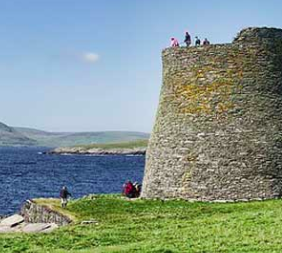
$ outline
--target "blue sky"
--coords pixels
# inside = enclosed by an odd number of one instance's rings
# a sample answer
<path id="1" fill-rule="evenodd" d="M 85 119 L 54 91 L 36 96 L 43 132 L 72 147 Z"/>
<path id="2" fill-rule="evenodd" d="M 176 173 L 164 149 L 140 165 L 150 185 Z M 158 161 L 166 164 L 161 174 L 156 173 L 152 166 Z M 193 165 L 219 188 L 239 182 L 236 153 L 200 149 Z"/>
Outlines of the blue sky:
<path id="1" fill-rule="evenodd" d="M 157 108 L 161 83 L 161 50 L 169 44 L 169 38 L 175 36 L 182 42 L 184 31 L 189 30 L 192 36 L 207 37 L 213 43 L 229 43 L 240 29 L 250 26 L 282 27 L 282 0 L 241 0 L 231 1 L 211 0 L 207 1 L 185 0 L 67 0 L 0 0 L 0 121 L 13 126 L 23 126 L 55 131 L 86 131 L 127 130 L 151 132 Z"/>

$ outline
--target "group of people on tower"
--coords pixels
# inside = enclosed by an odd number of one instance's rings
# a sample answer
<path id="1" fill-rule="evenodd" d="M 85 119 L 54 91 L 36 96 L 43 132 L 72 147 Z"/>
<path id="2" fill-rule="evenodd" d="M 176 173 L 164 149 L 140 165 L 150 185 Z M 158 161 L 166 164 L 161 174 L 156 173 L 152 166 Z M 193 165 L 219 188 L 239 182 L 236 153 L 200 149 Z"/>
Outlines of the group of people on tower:
<path id="1" fill-rule="evenodd" d="M 185 37 L 184 42 L 188 48 L 190 46 L 192 42 L 191 37 L 191 36 L 187 30 L 185 33 Z M 178 40 L 176 38 L 172 37 L 171 40 L 171 47 L 178 47 L 180 46 Z M 201 41 L 199 37 L 197 35 L 195 38 L 195 46 L 199 46 L 201 45 Z M 202 44 L 204 46 L 210 45 L 209 39 L 205 38 Z"/>

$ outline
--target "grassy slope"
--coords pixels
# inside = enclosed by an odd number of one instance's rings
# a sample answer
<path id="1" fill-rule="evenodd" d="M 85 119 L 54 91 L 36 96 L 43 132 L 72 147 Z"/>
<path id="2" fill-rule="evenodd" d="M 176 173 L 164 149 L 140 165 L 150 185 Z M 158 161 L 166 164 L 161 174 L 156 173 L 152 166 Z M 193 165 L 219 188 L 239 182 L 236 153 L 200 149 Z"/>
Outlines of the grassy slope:
<path id="1" fill-rule="evenodd" d="M 123 142 L 130 141 L 138 139 L 147 139 L 149 138 L 149 134 L 145 133 L 133 132 L 125 132 L 115 131 L 109 132 L 105 131 L 107 132 L 95 132 L 75 133 L 64 137 L 58 138 L 57 137 L 57 142 L 62 146 L 86 145 L 88 145 L 94 143 L 100 143 L 98 144 L 113 142 Z"/>
<path id="2" fill-rule="evenodd" d="M 77 146 L 83 149 L 86 150 L 87 150 L 95 148 L 104 149 L 102 150 L 117 149 L 127 149 L 142 148 L 146 148 L 148 144 L 148 140 L 136 140 L 134 141 L 125 142 L 113 143 L 93 144 L 87 145 L 81 145 Z"/>
<path id="3" fill-rule="evenodd" d="M 280 200 L 274 200 L 258 202 L 226 204 L 212 203 L 190 203 L 183 201 L 155 201 L 143 200 L 127 201 L 118 196 L 102 195 L 94 198 L 85 198 L 71 202 L 67 211 L 75 216 L 80 220 L 96 219 L 99 225 L 82 225 L 76 224 L 61 228 L 50 234 L 12 234 L 0 235 L 0 252 L 7 252 L 66 252 L 70 253 L 97 252 L 199 252 L 208 252 L 240 253 L 247 252 L 282 252 L 282 204 Z"/>
<path id="4" fill-rule="evenodd" d="M 38 198 L 33 200 L 38 204 L 46 206 L 51 209 L 58 212 L 62 213 L 66 216 L 70 218 L 72 221 L 76 222 L 78 221 L 79 223 L 79 219 L 77 218 L 75 213 L 71 212 L 67 209 L 63 209 L 61 208 L 61 204 L 59 200 L 60 199 L 52 198 Z"/>

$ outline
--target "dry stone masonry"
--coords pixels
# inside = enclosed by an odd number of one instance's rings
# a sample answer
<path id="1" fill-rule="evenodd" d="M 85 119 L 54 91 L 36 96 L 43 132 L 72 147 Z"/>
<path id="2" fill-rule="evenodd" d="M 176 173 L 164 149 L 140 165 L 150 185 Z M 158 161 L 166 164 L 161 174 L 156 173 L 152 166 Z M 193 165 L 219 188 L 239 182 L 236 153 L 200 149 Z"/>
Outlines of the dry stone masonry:
<path id="1" fill-rule="evenodd" d="M 178 198 L 204 200 L 219 200 L 264 199 L 281 197 L 282 193 L 282 30 L 274 28 L 248 28 L 241 31 L 231 44 L 212 45 L 203 47 L 179 48 L 169 48 L 164 50 L 162 54 L 163 64 L 163 83 L 156 120 L 147 151 L 142 197 L 147 198 Z"/>
<path id="2" fill-rule="evenodd" d="M 21 208 L 20 214 L 24 217 L 24 221 L 28 223 L 54 223 L 58 225 L 66 225 L 72 222 L 72 220 L 68 217 L 54 210 L 53 210 L 46 206 L 37 204 L 37 203 L 31 200 L 27 200 L 23 205 Z"/>
<path id="3" fill-rule="evenodd" d="M 22 206 L 19 214 L 15 214 L 11 216 L 3 218 L 0 217 L 0 234 L 3 233 L 48 233 L 53 231 L 59 227 L 59 226 L 66 225 L 72 222 L 70 218 L 56 211 L 51 209 L 47 206 L 38 204 L 32 200 L 27 200 Z"/>

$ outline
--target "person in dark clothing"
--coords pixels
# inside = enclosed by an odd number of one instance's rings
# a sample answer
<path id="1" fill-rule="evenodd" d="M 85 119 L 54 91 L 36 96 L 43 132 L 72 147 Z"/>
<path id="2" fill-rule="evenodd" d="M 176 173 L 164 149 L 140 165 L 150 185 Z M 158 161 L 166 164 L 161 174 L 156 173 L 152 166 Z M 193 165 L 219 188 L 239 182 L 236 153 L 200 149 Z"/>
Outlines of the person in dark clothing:
<path id="1" fill-rule="evenodd" d="M 68 201 L 68 197 L 71 196 L 72 196 L 70 192 L 68 190 L 66 186 L 63 186 L 60 192 L 60 195 L 62 208 L 65 208 L 67 205 Z"/>
<path id="2" fill-rule="evenodd" d="M 185 34 L 185 38 L 184 42 L 185 42 L 187 47 L 189 47 L 191 44 L 191 37 L 189 33 L 187 31 Z"/>
<path id="3" fill-rule="evenodd" d="M 195 46 L 200 46 L 201 45 L 201 41 L 196 35 L 195 40 L 196 38 L 195 42 Z"/>
<path id="4" fill-rule="evenodd" d="M 140 197 L 142 186 L 142 185 L 137 182 L 134 182 L 133 186 L 135 187 L 135 196 L 136 198 Z"/>
<path id="5" fill-rule="evenodd" d="M 204 47 L 205 46 L 210 45 L 210 43 L 206 37 L 204 41 L 203 42 Z"/>

